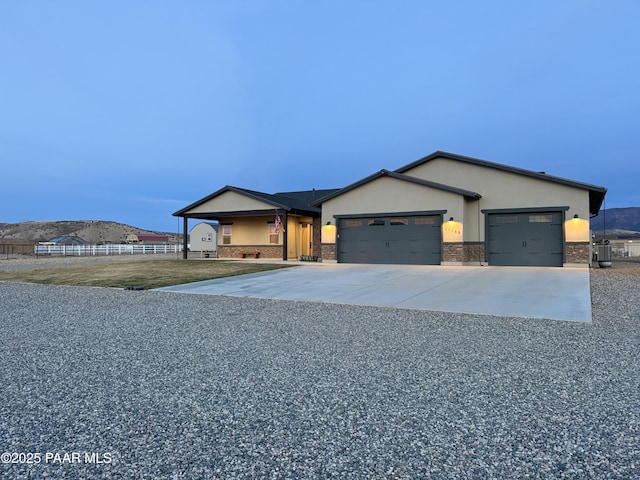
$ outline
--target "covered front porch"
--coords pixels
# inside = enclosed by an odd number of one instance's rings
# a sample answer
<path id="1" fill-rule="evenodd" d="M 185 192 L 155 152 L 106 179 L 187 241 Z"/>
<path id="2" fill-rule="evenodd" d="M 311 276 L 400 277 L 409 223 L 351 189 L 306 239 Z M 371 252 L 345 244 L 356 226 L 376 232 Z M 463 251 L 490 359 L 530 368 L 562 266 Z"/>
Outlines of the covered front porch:
<path id="1" fill-rule="evenodd" d="M 217 258 L 263 258 L 289 260 L 319 258 L 321 241 L 320 208 L 310 205 L 314 200 L 327 193 L 327 191 L 307 191 L 270 194 L 243 189 L 238 187 L 226 186 L 210 195 L 172 214 L 183 218 L 184 246 L 183 258 L 187 259 L 188 243 L 189 221 L 197 220 L 218 222 L 217 249 Z"/>
<path id="2" fill-rule="evenodd" d="M 183 220 L 183 231 L 188 232 L 190 227 L 189 221 L 199 220 L 214 221 L 218 222 L 218 238 L 216 252 L 216 257 L 233 259 L 252 258 L 291 260 L 304 260 L 320 256 L 314 249 L 319 249 L 320 237 L 319 218 L 306 215 L 294 214 L 282 210 L 261 212 L 248 212 L 243 215 L 236 211 L 233 215 L 203 216 L 184 215 Z M 188 241 L 186 233 L 183 258 L 187 259 Z"/>

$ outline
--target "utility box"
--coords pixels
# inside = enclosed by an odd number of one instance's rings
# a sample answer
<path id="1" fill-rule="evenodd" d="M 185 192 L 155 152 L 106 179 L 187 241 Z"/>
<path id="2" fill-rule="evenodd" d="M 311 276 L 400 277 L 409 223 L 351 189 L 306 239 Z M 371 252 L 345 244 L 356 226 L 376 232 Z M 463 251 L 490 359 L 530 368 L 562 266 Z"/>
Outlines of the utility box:
<path id="1" fill-rule="evenodd" d="M 610 267 L 612 264 L 612 248 L 610 244 L 600 244 L 596 246 L 596 254 L 598 263 L 601 268 L 606 267 Z"/>

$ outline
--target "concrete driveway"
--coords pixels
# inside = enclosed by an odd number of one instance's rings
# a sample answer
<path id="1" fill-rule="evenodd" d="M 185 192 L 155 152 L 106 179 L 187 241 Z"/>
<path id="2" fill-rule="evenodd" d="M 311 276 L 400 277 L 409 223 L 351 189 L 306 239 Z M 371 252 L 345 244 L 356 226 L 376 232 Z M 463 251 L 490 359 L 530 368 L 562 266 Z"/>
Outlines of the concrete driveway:
<path id="1" fill-rule="evenodd" d="M 303 264 L 298 267 L 161 288 L 161 291 L 198 294 L 240 296 L 415 309 L 532 318 L 542 318 L 586 322 L 591 322 L 591 303 L 589 270 L 584 268 L 509 267 L 471 266 L 458 267 L 440 266 L 333 264 Z"/>

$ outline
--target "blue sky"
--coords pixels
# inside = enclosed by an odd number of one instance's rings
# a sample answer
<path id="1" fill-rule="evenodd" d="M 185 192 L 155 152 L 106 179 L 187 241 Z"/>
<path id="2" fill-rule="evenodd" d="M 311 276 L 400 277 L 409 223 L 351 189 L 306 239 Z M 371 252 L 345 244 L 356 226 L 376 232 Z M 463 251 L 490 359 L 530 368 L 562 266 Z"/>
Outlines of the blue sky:
<path id="1" fill-rule="evenodd" d="M 176 232 L 182 223 L 170 214 L 227 184 L 268 192 L 343 187 L 383 168 L 396 169 L 438 149 L 608 187 L 606 208 L 639 206 L 640 148 L 640 3 L 635 0 L 591 1 L 352 1 L 123 1 L 34 1 L 0 3 L 0 223 L 33 220 L 112 220 L 148 229 Z"/>

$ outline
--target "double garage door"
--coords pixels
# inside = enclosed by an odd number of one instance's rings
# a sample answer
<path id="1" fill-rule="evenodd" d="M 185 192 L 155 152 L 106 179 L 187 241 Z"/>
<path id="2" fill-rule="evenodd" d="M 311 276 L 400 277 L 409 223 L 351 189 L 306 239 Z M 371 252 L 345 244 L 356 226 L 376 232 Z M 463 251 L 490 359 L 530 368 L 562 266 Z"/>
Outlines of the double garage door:
<path id="1" fill-rule="evenodd" d="M 487 223 L 488 229 L 487 236 L 488 260 L 490 265 L 507 266 L 563 266 L 563 247 L 562 212 L 531 212 L 497 213 L 489 214 Z"/>
<path id="2" fill-rule="evenodd" d="M 441 235 L 442 215 L 422 215 L 420 216 L 392 217 L 375 217 L 343 218 L 339 220 L 338 255 L 338 262 L 347 263 L 400 264 L 441 264 Z"/>

